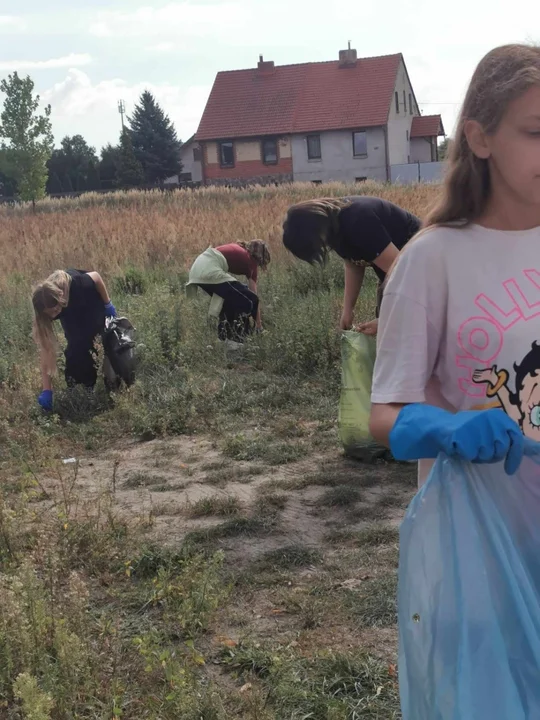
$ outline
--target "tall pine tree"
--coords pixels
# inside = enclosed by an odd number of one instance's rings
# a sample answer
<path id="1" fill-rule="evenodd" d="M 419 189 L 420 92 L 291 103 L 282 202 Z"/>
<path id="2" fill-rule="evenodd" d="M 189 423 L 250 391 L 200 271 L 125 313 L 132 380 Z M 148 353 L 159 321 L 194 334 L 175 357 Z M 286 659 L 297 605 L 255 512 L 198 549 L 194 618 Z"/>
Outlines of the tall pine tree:
<path id="1" fill-rule="evenodd" d="M 130 134 L 135 154 L 143 169 L 145 183 L 151 185 L 161 185 L 165 179 L 181 172 L 180 150 L 181 144 L 178 139 L 173 125 L 149 91 L 143 91 L 139 103 L 136 107 L 133 116 L 129 118 Z"/>
<path id="2" fill-rule="evenodd" d="M 118 187 L 125 189 L 137 187 L 144 183 L 144 176 L 142 167 L 135 155 L 129 132 L 125 130 L 121 133 L 120 148 L 116 177 Z"/>

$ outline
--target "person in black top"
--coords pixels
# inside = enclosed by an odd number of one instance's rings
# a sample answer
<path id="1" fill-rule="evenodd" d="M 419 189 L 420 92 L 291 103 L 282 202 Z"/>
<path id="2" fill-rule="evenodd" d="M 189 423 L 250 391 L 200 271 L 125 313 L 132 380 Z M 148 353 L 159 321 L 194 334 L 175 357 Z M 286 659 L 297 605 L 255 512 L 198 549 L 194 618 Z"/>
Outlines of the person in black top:
<path id="1" fill-rule="evenodd" d="M 345 262 L 345 284 L 343 309 L 340 324 L 341 330 L 348 330 L 353 326 L 354 308 L 363 284 L 366 265 L 371 265 L 379 279 L 379 285 L 376 318 L 379 314 L 383 283 L 387 273 L 402 248 L 420 230 L 421 222 L 417 217 L 388 201 L 376 197 L 364 196 L 353 196 L 344 198 L 327 198 L 302 202 L 289 208 L 283 227 L 283 242 L 286 248 L 298 258 L 311 263 L 325 261 L 330 250 L 335 251 Z M 370 335 L 376 335 L 378 319 L 369 322 L 358 325 L 355 329 Z"/>
<path id="2" fill-rule="evenodd" d="M 53 401 L 52 378 L 56 372 L 57 341 L 53 325 L 54 320 L 59 319 L 67 341 L 65 352 L 65 376 L 68 386 L 81 384 L 88 388 L 93 388 L 97 379 L 97 371 L 95 359 L 95 338 L 104 332 L 106 317 L 116 317 L 116 310 L 111 301 L 104 283 L 99 273 L 76 270 L 57 270 L 44 281 L 34 288 L 32 298 L 34 313 L 34 338 L 40 350 L 40 363 L 43 389 L 37 400 L 44 410 L 52 410 Z"/>

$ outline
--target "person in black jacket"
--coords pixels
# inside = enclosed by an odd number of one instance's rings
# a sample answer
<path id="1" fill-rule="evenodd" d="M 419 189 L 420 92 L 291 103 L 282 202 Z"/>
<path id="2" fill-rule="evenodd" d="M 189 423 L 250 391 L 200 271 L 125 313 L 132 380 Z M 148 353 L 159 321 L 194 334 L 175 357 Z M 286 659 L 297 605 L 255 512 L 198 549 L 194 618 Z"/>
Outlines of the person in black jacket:
<path id="1" fill-rule="evenodd" d="M 421 221 L 415 216 L 396 205 L 380 198 L 367 196 L 354 196 L 343 198 L 326 198 L 302 202 L 289 208 L 283 227 L 283 242 L 286 248 L 298 258 L 311 263 L 325 261 L 330 250 L 335 251 L 345 262 L 345 278 L 344 301 L 340 324 L 341 330 L 348 330 L 353 326 L 355 305 L 362 287 L 366 266 L 371 265 L 378 277 L 379 283 L 376 316 L 378 318 L 384 280 L 388 271 L 404 246 L 420 230 Z M 376 319 L 356 326 L 356 329 L 369 335 L 376 335 L 378 320 Z"/>
<path id="2" fill-rule="evenodd" d="M 59 320 L 65 335 L 67 343 L 65 351 L 65 376 L 68 387 L 79 383 L 88 388 L 94 388 L 97 378 L 95 339 L 104 332 L 106 317 L 116 317 L 116 310 L 111 301 L 104 283 L 99 273 L 76 270 L 57 270 L 44 281 L 34 288 L 32 298 L 34 313 L 34 338 L 40 350 L 40 363 L 42 379 L 42 391 L 38 398 L 39 403 L 44 410 L 52 410 L 53 401 L 52 378 L 56 372 L 57 342 L 53 324 L 53 320 Z"/>

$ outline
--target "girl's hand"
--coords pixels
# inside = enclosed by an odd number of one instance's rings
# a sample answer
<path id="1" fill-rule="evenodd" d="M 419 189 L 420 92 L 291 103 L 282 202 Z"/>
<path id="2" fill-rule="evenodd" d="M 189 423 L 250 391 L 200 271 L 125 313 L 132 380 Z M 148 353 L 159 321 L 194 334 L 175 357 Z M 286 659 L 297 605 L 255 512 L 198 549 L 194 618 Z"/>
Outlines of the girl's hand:
<path id="1" fill-rule="evenodd" d="M 350 330 L 353 324 L 353 312 L 344 310 L 342 313 L 339 326 L 341 330 L 345 331 Z"/>
<path id="2" fill-rule="evenodd" d="M 109 301 L 109 302 L 105 304 L 105 313 L 106 317 L 113 318 L 117 317 L 117 313 L 116 309 L 111 301 Z"/>
<path id="3" fill-rule="evenodd" d="M 497 384 L 498 380 L 498 376 L 496 366 L 494 366 L 491 368 L 482 370 L 478 370 L 474 371 L 473 376 L 473 382 L 478 383 L 489 383 L 493 387 Z"/>
<path id="4" fill-rule="evenodd" d="M 51 412 L 53 409 L 53 394 L 52 390 L 43 390 L 38 397 L 38 403 L 44 411 Z"/>
<path id="5" fill-rule="evenodd" d="M 378 328 L 378 319 L 374 319 L 374 320 L 356 325 L 354 329 L 359 332 L 364 334 L 367 336 L 376 336 Z"/>

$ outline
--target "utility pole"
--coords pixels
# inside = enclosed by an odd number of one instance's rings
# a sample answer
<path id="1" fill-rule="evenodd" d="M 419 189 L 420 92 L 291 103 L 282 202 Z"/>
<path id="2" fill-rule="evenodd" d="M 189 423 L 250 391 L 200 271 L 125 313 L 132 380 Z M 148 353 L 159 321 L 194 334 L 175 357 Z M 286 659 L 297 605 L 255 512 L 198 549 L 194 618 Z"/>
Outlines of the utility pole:
<path id="1" fill-rule="evenodd" d="M 124 132 L 125 128 L 124 122 L 125 108 L 125 104 L 123 100 L 119 100 L 118 103 L 118 111 L 121 117 L 122 133 Z"/>

